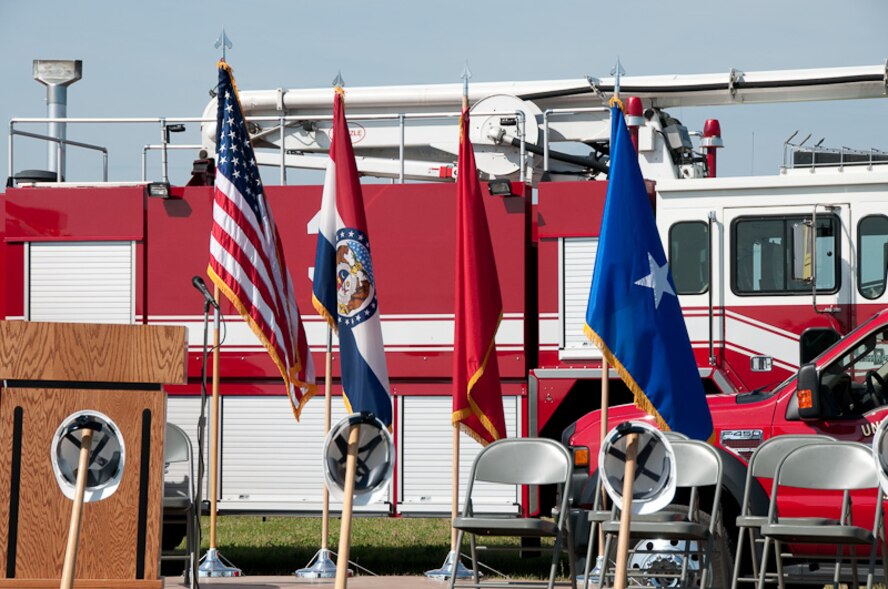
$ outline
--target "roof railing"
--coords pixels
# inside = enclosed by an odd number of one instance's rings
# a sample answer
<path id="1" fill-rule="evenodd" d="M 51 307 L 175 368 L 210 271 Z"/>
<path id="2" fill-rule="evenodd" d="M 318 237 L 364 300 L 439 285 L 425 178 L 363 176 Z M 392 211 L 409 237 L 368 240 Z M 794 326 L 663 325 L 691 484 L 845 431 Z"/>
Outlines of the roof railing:
<path id="1" fill-rule="evenodd" d="M 167 151 L 173 149 L 195 149 L 194 145 L 177 145 L 169 141 L 169 126 L 187 123 L 216 123 L 216 118 L 186 117 L 74 118 L 14 118 L 10 120 L 7 164 L 10 186 L 15 186 L 15 136 L 24 136 L 48 141 L 63 142 L 67 145 L 102 151 L 104 155 L 103 181 L 108 182 L 107 160 L 109 152 L 106 148 L 65 139 L 61 140 L 49 136 L 15 129 L 19 125 L 56 123 L 79 124 L 150 124 L 159 125 L 161 133 L 161 143 L 156 145 L 144 145 L 142 154 L 143 164 L 142 180 L 147 181 L 147 166 L 145 162 L 147 151 L 158 149 L 162 152 L 161 171 L 162 178 L 168 178 Z M 400 166 L 399 182 L 404 183 L 405 143 L 405 126 L 411 120 L 457 119 L 462 115 L 458 110 L 449 112 L 359 114 L 349 117 L 349 121 L 367 121 L 390 120 L 398 121 L 400 128 L 399 152 Z M 277 122 L 275 126 L 266 127 L 259 133 L 260 137 L 277 133 L 283 138 L 286 127 L 296 123 L 332 121 L 333 115 L 283 115 L 279 116 L 256 116 L 246 117 L 246 122 Z M 524 111 L 501 111 L 497 112 L 472 112 L 476 116 L 513 116 L 517 119 L 519 150 L 519 165 L 520 181 L 525 182 L 527 175 L 526 122 Z M 283 186 L 287 183 L 286 170 L 286 142 L 282 140 L 280 144 L 280 181 Z M 195 146 L 199 149 L 205 146 Z"/>

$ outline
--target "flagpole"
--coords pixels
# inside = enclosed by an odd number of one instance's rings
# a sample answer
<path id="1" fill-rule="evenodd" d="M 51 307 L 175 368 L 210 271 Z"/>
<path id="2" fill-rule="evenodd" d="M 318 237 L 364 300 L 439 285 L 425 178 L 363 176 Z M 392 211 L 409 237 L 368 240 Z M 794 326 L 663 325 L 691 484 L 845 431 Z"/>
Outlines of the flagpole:
<path id="1" fill-rule="evenodd" d="M 459 513 L 459 468 L 460 446 L 460 435 L 459 427 L 454 424 L 453 431 L 453 451 L 452 474 L 453 483 L 452 488 L 452 493 L 451 512 L 452 516 L 451 523 L 454 522 Z M 450 552 L 453 556 L 458 558 L 456 541 L 458 533 L 457 529 L 451 525 L 451 535 Z"/>
<path id="2" fill-rule="evenodd" d="M 628 527 L 628 509 L 624 499 L 623 511 L 621 515 L 621 525 L 617 551 L 616 585 L 621 589 L 625 589 L 626 577 L 626 564 L 628 544 L 628 534 L 623 532 L 623 522 Z M 599 447 L 603 447 L 608 431 L 609 385 L 609 363 L 606 355 L 602 354 L 601 410 L 600 441 Z M 598 534 L 598 556 L 595 569 L 598 569 L 598 588 L 602 587 L 606 570 L 603 527 L 599 525 Z M 627 450 L 626 475 L 630 477 L 628 496 L 631 504 L 631 482 L 634 478 L 636 442 L 637 435 L 633 434 L 629 439 L 630 446 Z M 620 77 L 624 72 L 618 56 L 617 62 L 612 71 L 614 77 L 614 91 L 612 102 L 622 106 L 620 99 Z M 601 468 L 599 464 L 599 478 L 601 501 L 601 509 L 605 509 L 607 498 Z M 626 492 L 624 488 L 624 498 Z"/>
<path id="3" fill-rule="evenodd" d="M 328 435 L 331 428 L 331 414 L 332 410 L 331 403 L 332 371 L 332 327 L 328 322 L 327 331 L 327 344 L 325 362 L 325 416 L 324 427 L 325 437 Z M 322 542 L 321 548 L 324 552 L 328 550 L 329 522 L 329 490 L 324 483 L 323 490 Z"/>
<path id="4" fill-rule="evenodd" d="M 294 576 L 306 578 L 335 578 L 337 573 L 337 567 L 331 558 L 331 553 L 329 549 L 329 502 L 330 498 L 328 486 L 323 483 L 322 496 L 322 532 L 321 547 L 305 568 L 299 569 L 294 572 Z M 327 321 L 327 340 L 325 360 L 325 418 L 324 425 L 325 439 L 331 428 L 332 364 L 332 352 L 333 324 Z M 340 71 L 333 82 L 334 88 L 341 88 L 344 84 Z"/>
<path id="5" fill-rule="evenodd" d="M 322 484 L 322 514 L 321 547 L 305 568 L 297 569 L 294 573 L 295 577 L 308 578 L 334 578 L 336 574 L 336 565 L 331 558 L 329 547 L 329 490 L 326 484 Z M 331 417 L 332 409 L 331 405 L 332 373 L 332 327 L 328 322 L 327 327 L 327 337 L 325 361 L 325 413 L 324 430 L 326 438 L 331 428 Z"/>
<path id="6" fill-rule="evenodd" d="M 472 574 L 462 563 L 459 556 L 457 542 L 458 530 L 452 525 L 459 514 L 459 471 L 460 449 L 460 425 L 454 422 L 452 440 L 452 481 L 451 504 L 451 527 L 450 550 L 442 566 L 438 569 L 426 571 L 425 576 L 430 578 L 442 580 L 449 579 L 455 569 L 457 578 L 467 578 Z M 461 78 L 463 82 L 462 108 L 461 112 L 465 112 L 468 107 L 468 82 L 471 77 L 471 73 L 466 62 Z M 469 129 L 461 129 L 461 133 L 467 133 Z M 460 124 L 462 127 L 463 121 L 461 114 Z"/>
<path id="7" fill-rule="evenodd" d="M 608 432 L 609 386 L 609 363 L 607 357 L 602 353 L 601 370 L 601 390 L 600 409 L 601 413 L 600 430 L 600 447 L 602 447 Z M 598 526 L 598 554 L 595 567 L 589 575 L 598 577 L 598 588 L 602 587 L 605 570 L 604 537 L 603 526 Z M 619 96 L 620 92 L 620 78 L 624 71 L 618 58 L 616 64 L 611 73 L 615 76 L 614 81 L 614 93 L 610 103 L 621 104 Z M 599 476 L 600 494 L 600 509 L 605 509 L 607 500 L 607 494 L 604 487 L 603 477 Z M 599 475 L 601 472 L 601 465 L 599 465 Z M 585 579 L 586 587 L 589 579 Z"/>
<path id="8" fill-rule="evenodd" d="M 601 403 L 600 446 L 602 447 L 608 432 L 609 385 L 609 364 L 607 358 L 603 355 L 602 360 Z M 599 559 L 595 567 L 599 569 L 599 576 L 602 572 L 604 553 L 604 542 L 603 527 L 599 525 L 598 534 L 598 551 Z M 602 487 L 600 492 L 601 502 L 600 508 L 605 510 L 607 494 L 604 487 L 604 481 L 601 476 L 598 484 Z M 599 578 L 599 586 L 601 586 L 601 581 Z"/>
<path id="9" fill-rule="evenodd" d="M 459 470 L 460 442 L 459 429 L 458 425 L 454 424 L 453 441 L 452 487 L 452 524 L 459 515 Z M 463 91 L 461 107 L 461 112 L 465 112 L 468 107 L 468 85 L 471 75 L 467 62 L 462 76 L 463 82 Z M 458 531 L 451 525 L 451 553 L 456 560 L 459 561 L 458 548 L 456 543 Z M 462 128 L 461 133 L 467 133 L 468 129 Z M 460 124 L 463 124 L 462 117 Z"/>

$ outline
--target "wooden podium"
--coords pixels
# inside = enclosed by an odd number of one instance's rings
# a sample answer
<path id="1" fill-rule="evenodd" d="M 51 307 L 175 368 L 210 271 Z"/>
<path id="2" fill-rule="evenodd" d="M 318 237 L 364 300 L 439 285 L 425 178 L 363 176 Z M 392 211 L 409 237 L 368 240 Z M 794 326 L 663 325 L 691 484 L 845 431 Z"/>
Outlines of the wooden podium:
<path id="1" fill-rule="evenodd" d="M 0 394 L 0 588 L 59 588 L 73 500 L 65 495 L 64 459 L 59 459 L 59 448 L 66 443 L 64 425 L 79 414 L 99 415 L 113 425 L 114 440 L 102 447 L 107 455 L 119 440 L 121 449 L 109 459 L 98 452 L 90 459 L 116 473 L 117 482 L 103 491 L 106 496 L 84 503 L 75 578 L 77 588 L 162 588 L 159 567 L 163 482 L 163 453 L 167 397 L 160 383 L 185 383 L 186 335 L 185 327 L 163 326 L 50 323 L 0 321 L 0 378 L 5 382 Z"/>

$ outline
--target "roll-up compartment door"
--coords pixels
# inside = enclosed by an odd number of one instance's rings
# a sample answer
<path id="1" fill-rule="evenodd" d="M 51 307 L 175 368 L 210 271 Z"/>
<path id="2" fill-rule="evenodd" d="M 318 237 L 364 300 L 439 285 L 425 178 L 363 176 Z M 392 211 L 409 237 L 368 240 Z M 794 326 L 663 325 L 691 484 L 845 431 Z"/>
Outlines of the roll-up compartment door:
<path id="1" fill-rule="evenodd" d="M 57 242 L 51 243 L 32 243 L 28 245 L 28 268 L 27 293 L 28 319 L 35 321 L 102 323 L 132 323 L 134 318 L 134 248 L 132 242 Z"/>
<path id="2" fill-rule="evenodd" d="M 283 396 L 225 396 L 222 423 L 222 476 L 220 509 L 311 511 L 321 511 L 324 480 L 322 466 L 322 455 L 325 436 L 324 427 L 324 399 L 317 396 L 304 406 L 299 423 L 294 417 L 289 400 Z M 354 505 L 355 512 L 388 513 L 390 493 L 386 492 L 375 502 L 365 506 Z M 332 400 L 332 427 L 347 415 L 342 399 L 336 396 Z M 331 499 L 330 506 L 332 510 L 339 510 L 342 503 Z"/>
<path id="3" fill-rule="evenodd" d="M 452 490 L 452 452 L 453 428 L 451 420 L 452 400 L 450 396 L 405 396 L 403 402 L 401 455 L 402 465 L 402 500 L 399 506 L 399 511 L 406 514 L 418 513 L 450 513 Z M 477 512 L 517 513 L 520 498 L 516 492 L 509 492 L 501 485 L 479 483 L 474 497 L 481 500 L 473 504 Z M 465 489 L 472 464 L 482 446 L 468 435 L 460 433 L 459 506 L 463 505 Z M 508 436 L 515 436 L 518 430 L 519 418 L 519 396 L 504 396 L 503 401 Z"/>
<path id="4" fill-rule="evenodd" d="M 584 333 L 585 318 L 598 243 L 598 238 L 569 238 L 562 241 L 560 272 L 561 298 L 561 335 L 562 339 L 560 354 L 562 358 L 576 358 L 601 357 L 599 352 Z"/>

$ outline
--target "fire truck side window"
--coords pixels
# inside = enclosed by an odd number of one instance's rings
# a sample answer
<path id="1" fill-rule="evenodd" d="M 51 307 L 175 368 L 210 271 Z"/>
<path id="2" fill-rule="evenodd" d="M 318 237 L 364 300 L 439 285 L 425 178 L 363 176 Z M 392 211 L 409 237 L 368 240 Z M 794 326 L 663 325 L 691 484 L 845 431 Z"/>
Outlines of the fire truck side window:
<path id="1" fill-rule="evenodd" d="M 884 295 L 886 284 L 886 261 L 888 261 L 888 217 L 881 215 L 873 215 L 862 218 L 858 226 L 858 286 L 860 294 L 867 299 L 874 299 Z"/>
<path id="2" fill-rule="evenodd" d="M 844 416 L 859 415 L 888 403 L 888 388 L 884 385 L 888 376 L 888 330 L 881 330 L 864 339 L 861 344 L 840 357 L 825 368 L 821 376 L 821 389 L 829 393 L 834 416 Z"/>
<path id="3" fill-rule="evenodd" d="M 732 290 L 739 295 L 802 295 L 811 293 L 811 285 L 809 281 L 793 279 L 792 267 L 793 261 L 792 226 L 805 221 L 811 223 L 811 216 L 740 217 L 732 225 Z M 838 289 L 839 263 L 838 221 L 834 215 L 818 215 L 816 231 L 816 259 L 815 266 L 817 291 L 824 293 L 834 292 Z"/>
<path id="4" fill-rule="evenodd" d="M 709 288 L 709 232 L 707 223 L 697 221 L 675 223 L 671 226 L 669 234 L 669 261 L 674 283 L 678 294 L 701 294 L 707 292 Z"/>

